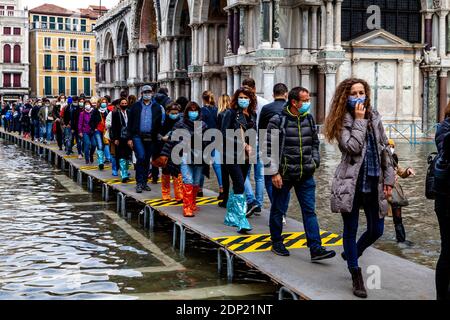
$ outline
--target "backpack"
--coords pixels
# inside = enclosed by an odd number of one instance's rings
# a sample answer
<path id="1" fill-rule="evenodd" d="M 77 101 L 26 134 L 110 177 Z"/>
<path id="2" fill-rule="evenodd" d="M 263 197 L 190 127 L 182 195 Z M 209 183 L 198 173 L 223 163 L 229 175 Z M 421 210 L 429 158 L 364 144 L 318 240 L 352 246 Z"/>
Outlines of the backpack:
<path id="1" fill-rule="evenodd" d="M 425 182 L 425 195 L 427 199 L 434 200 L 436 196 L 436 192 L 434 187 L 435 181 L 435 165 L 439 157 L 437 152 L 434 152 L 429 155 L 427 160 L 428 166 Z"/>

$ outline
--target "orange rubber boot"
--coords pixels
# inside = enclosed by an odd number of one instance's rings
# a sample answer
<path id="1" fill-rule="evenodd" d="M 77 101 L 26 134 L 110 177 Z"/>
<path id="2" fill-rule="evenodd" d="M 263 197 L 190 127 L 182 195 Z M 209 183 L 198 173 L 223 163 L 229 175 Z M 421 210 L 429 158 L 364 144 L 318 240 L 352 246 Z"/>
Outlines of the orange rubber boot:
<path id="1" fill-rule="evenodd" d="M 176 176 L 178 177 L 173 177 L 173 183 L 174 187 L 175 199 L 179 202 L 183 200 L 183 191 L 182 176 L 180 175 Z"/>
<path id="2" fill-rule="evenodd" d="M 161 181 L 162 199 L 168 201 L 172 200 L 171 199 L 170 190 L 170 175 L 164 175 L 164 173 L 161 177 Z"/>
<path id="3" fill-rule="evenodd" d="M 186 217 L 194 217 L 195 215 L 192 209 L 193 193 L 193 185 L 187 184 L 183 184 L 183 192 L 184 190 L 183 197 L 183 215 Z"/>
<path id="4" fill-rule="evenodd" d="M 199 209 L 196 203 L 197 196 L 198 192 L 200 189 L 200 187 L 198 186 L 193 186 L 193 195 L 192 208 L 193 212 L 197 212 Z"/>

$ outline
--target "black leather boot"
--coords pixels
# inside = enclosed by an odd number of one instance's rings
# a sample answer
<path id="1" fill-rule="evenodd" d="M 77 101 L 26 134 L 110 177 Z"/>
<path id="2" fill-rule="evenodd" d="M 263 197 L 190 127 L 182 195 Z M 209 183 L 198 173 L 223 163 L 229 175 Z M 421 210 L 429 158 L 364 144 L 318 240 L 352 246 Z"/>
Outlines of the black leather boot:
<path id="1" fill-rule="evenodd" d="M 361 268 L 357 268 L 353 269 L 349 269 L 352 276 L 353 286 L 353 294 L 358 297 L 361 298 L 367 298 L 367 292 L 365 288 L 364 281 L 362 274 Z"/>

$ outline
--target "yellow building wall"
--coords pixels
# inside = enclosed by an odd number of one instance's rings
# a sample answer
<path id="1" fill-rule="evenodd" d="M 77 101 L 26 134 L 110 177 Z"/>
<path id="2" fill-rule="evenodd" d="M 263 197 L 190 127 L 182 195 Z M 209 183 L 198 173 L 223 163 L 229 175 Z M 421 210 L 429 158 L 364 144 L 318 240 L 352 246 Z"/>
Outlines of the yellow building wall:
<path id="1" fill-rule="evenodd" d="M 90 88 L 88 96 L 95 95 L 95 56 L 96 48 L 95 35 L 90 32 L 77 32 L 56 30 L 44 29 L 34 29 L 30 31 L 30 58 L 31 62 L 30 71 L 30 83 L 32 96 L 42 97 L 45 96 L 45 77 L 51 76 L 51 97 L 55 97 L 59 95 L 60 91 L 59 86 L 59 77 L 65 77 L 65 94 L 68 96 L 72 95 L 71 88 L 71 78 L 77 77 L 77 95 L 84 93 L 84 78 L 90 78 Z M 58 58 L 62 54 L 65 58 L 65 71 L 58 70 Z M 73 56 L 77 56 L 77 71 L 70 71 L 70 61 Z M 44 70 L 45 58 L 47 54 L 51 55 L 51 70 Z M 84 64 L 83 57 L 90 57 L 90 72 L 83 71 Z M 45 38 L 51 38 L 51 44 L 50 48 L 45 48 L 44 44 Z M 77 41 L 75 50 L 70 49 L 70 41 L 75 39 Z M 59 39 L 64 39 L 64 49 L 61 51 L 58 45 Z M 87 30 L 91 30 L 94 21 L 87 19 Z M 84 50 L 83 44 L 84 40 L 89 40 L 89 50 Z"/>

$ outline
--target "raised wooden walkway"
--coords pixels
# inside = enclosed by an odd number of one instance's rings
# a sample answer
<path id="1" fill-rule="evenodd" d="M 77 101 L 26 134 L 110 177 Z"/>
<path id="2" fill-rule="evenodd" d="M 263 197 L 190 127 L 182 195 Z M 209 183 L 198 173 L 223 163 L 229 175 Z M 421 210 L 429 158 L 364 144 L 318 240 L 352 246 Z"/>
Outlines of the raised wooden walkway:
<path id="1" fill-rule="evenodd" d="M 145 206 L 144 212 L 135 212 L 141 226 L 152 232 L 156 216 L 165 216 L 173 221 L 173 246 L 179 248 L 181 255 L 189 254 L 189 248 L 186 248 L 186 229 L 216 244 L 218 248 L 218 265 L 219 273 L 226 261 L 227 278 L 232 282 L 233 274 L 233 259 L 238 258 L 244 260 L 248 265 L 258 270 L 280 285 L 279 298 L 290 297 L 297 299 L 331 299 L 335 300 L 358 299 L 351 293 L 351 278 L 345 263 L 340 256 L 342 249 L 342 239 L 338 234 L 325 231 L 321 232 L 323 245 L 332 247 L 338 253 L 335 258 L 321 262 L 311 263 L 303 227 L 299 221 L 287 217 L 287 226 L 284 231 L 285 242 L 291 253 L 291 257 L 279 257 L 270 252 L 270 240 L 268 224 L 269 211 L 264 209 L 261 216 L 249 218 L 254 230 L 248 235 L 239 235 L 234 228 L 223 225 L 225 210 L 217 206 L 217 194 L 205 189 L 205 197 L 198 199 L 200 210 L 195 218 L 185 218 L 182 214 L 182 206 L 173 201 L 169 202 L 161 200 L 161 186 L 151 184 L 152 191 L 139 194 L 135 193 L 134 170 L 129 170 L 133 177 L 129 183 L 123 185 L 118 177 L 111 176 L 110 166 L 103 171 L 99 171 L 96 165 L 85 166 L 84 159 L 80 160 L 75 156 L 67 156 L 54 144 L 46 145 L 34 142 L 12 133 L 5 132 L 2 127 L 0 131 L 1 138 L 14 143 L 41 156 L 49 162 L 65 171 L 82 186 L 86 181 L 88 190 L 93 192 L 95 184 L 101 184 L 103 200 L 108 201 L 115 192 L 117 199 L 117 212 L 124 218 L 131 219 L 133 213 L 127 212 L 126 205 L 127 199 L 131 199 Z M 368 286 L 368 299 L 381 300 L 412 300 L 435 299 L 434 270 L 373 248 L 369 248 L 360 261 Z"/>

